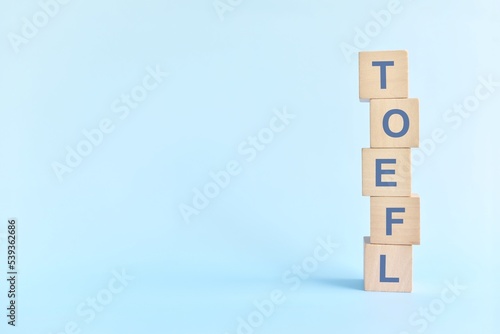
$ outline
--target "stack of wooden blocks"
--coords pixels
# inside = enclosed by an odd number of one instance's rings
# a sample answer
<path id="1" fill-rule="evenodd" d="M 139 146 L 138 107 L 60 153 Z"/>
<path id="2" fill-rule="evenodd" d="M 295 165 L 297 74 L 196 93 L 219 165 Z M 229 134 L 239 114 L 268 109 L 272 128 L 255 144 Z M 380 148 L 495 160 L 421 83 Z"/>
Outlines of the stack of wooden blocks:
<path id="1" fill-rule="evenodd" d="M 362 148 L 362 196 L 370 196 L 370 237 L 364 237 L 364 289 L 370 291 L 412 292 L 412 245 L 420 245 L 420 196 L 411 193 L 411 148 L 419 147 L 419 99 L 408 98 L 408 53 L 404 51 L 359 52 L 359 96 L 361 101 L 370 101 L 370 148 Z"/>

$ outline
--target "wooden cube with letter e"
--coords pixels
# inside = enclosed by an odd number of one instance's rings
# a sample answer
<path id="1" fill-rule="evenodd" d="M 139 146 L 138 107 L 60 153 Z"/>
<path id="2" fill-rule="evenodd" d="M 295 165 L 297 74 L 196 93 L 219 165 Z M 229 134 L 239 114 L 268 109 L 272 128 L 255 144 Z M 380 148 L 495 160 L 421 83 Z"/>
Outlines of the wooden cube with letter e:
<path id="1" fill-rule="evenodd" d="M 362 196 L 411 196 L 411 158 L 410 149 L 372 149 L 364 148 L 362 151 Z"/>

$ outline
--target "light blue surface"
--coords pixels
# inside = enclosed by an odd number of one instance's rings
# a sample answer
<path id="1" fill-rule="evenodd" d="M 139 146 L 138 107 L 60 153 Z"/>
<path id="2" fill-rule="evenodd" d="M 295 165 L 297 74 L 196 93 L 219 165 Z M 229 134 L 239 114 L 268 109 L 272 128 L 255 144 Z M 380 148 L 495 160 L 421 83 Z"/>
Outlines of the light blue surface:
<path id="1" fill-rule="evenodd" d="M 273 290 L 281 290 L 283 302 L 251 333 L 497 333 L 498 327 L 494 320 L 500 312 L 498 238 L 500 227 L 499 203 L 500 85 L 466 118 L 446 111 L 460 103 L 471 103 L 481 78 L 500 82 L 500 6 L 497 1 L 402 1 L 390 21 L 362 50 L 408 49 L 410 60 L 410 96 L 420 99 L 421 140 L 428 140 L 438 128 L 447 138 L 421 159 L 413 174 L 413 191 L 422 197 L 422 245 L 413 248 L 414 293 L 408 294 L 362 292 L 362 237 L 369 234 L 369 199 L 361 196 L 361 148 L 369 146 L 368 104 L 358 101 L 357 57 L 344 57 L 342 43 L 354 44 L 355 31 L 375 21 L 371 13 L 388 8 L 390 1 L 232 1 L 234 8 L 220 17 L 210 1 L 70 1 L 16 53 L 8 38 L 10 32 L 20 34 L 24 16 L 30 18 L 41 9 L 36 1 L 3 0 L 0 13 L 1 108 L 0 131 L 1 172 L 0 218 L 4 225 L 10 216 L 19 219 L 19 333 L 60 333 L 73 320 L 82 333 L 141 333 L 210 334 L 238 333 L 238 317 L 246 319 L 255 311 L 254 300 L 269 299 Z M 95 129 L 104 118 L 113 121 L 114 130 L 60 183 L 51 165 L 55 162 L 64 163 L 67 146 L 75 150 L 85 129 Z M 211 180 L 209 174 L 225 169 L 230 161 L 239 163 L 239 171 L 219 194 L 187 224 L 178 210 L 181 204 L 191 205 L 194 188 L 202 189 Z M 122 120 L 111 108 L 114 101 L 141 84 L 148 71 L 158 66 L 169 74 L 162 83 Z M 89 322 L 76 309 L 90 297 L 105 297 L 109 281 L 122 269 L 134 278 Z M 295 116 L 254 159 L 240 151 L 250 147 L 246 137 L 259 134 L 283 108 Z M 290 283 L 290 269 L 312 256 L 320 238 L 330 237 L 339 246 L 306 278 Z M 440 303 L 442 289 L 455 280 L 467 288 L 449 304 Z M 446 306 L 432 321 L 418 317 L 419 308 Z M 5 255 L 0 256 L 0 270 L 6 272 Z M 0 304 L 7 305 L 6 293 L 1 292 Z"/>

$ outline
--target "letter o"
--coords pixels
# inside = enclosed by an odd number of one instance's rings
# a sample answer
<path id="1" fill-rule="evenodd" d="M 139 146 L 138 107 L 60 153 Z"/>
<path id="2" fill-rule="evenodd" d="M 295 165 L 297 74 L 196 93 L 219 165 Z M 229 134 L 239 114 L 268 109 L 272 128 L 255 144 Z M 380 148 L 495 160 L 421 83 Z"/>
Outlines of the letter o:
<path id="1" fill-rule="evenodd" d="M 269 144 L 274 138 L 274 132 L 268 128 L 265 128 L 261 130 L 258 135 L 260 141 L 264 144 Z"/>
<path id="2" fill-rule="evenodd" d="M 368 36 L 373 37 L 375 37 L 379 35 L 381 31 L 381 26 L 375 21 L 370 21 L 366 24 L 365 28 L 365 32 Z M 372 28 L 372 27 L 376 29 L 374 31 Z"/>
<path id="3" fill-rule="evenodd" d="M 97 299 L 101 305 L 108 305 L 113 300 L 113 296 L 111 292 L 110 291 L 106 289 L 101 289 L 97 295 Z"/>
<path id="4" fill-rule="evenodd" d="M 444 302 L 440 299 L 435 299 L 429 304 L 429 308 L 432 313 L 436 315 L 439 315 L 444 312 L 445 308 L 445 306 Z"/>
<path id="5" fill-rule="evenodd" d="M 251 312 L 248 317 L 248 322 L 251 326 L 255 328 L 259 327 L 263 325 L 264 319 L 263 315 L 260 312 L 256 311 Z M 254 321 L 255 320 L 257 321 Z"/>
<path id="6" fill-rule="evenodd" d="M 49 17 L 48 14 L 43 11 L 38 11 L 40 12 L 36 12 L 33 16 L 33 22 L 37 27 L 41 28 L 47 25 L 49 21 Z M 41 19 L 42 21 L 39 20 Z"/>
<path id="7" fill-rule="evenodd" d="M 464 99 L 464 106 L 467 111 L 472 111 L 476 110 L 479 106 L 479 100 L 474 96 L 468 96 L 468 97 Z"/>
<path id="8" fill-rule="evenodd" d="M 203 191 L 205 195 L 206 196 L 211 199 L 212 199 L 219 195 L 220 191 L 220 189 L 218 185 L 213 182 L 208 182 L 204 187 Z"/>
<path id="9" fill-rule="evenodd" d="M 79 142 L 76 148 L 78 153 L 82 156 L 84 157 L 89 155 L 91 154 L 93 150 L 93 146 L 90 142 L 86 140 L 83 140 Z M 87 148 L 84 150 L 85 146 Z"/>
<path id="10" fill-rule="evenodd" d="M 312 257 L 306 257 L 302 263 L 302 265 L 303 269 L 307 272 L 310 273 L 316 270 L 318 266 L 318 263 L 316 259 Z"/>
<path id="11" fill-rule="evenodd" d="M 385 133 L 389 136 L 395 138 L 399 138 L 403 136 L 408 132 L 410 124 L 409 118 L 407 114 L 407 113 L 402 110 L 398 109 L 391 109 L 384 115 L 383 120 L 383 128 Z M 398 132 L 394 132 L 390 129 L 389 124 L 390 117 L 395 114 L 399 115 L 402 117 L 403 121 L 403 128 Z"/>
<path id="12" fill-rule="evenodd" d="M 413 150 L 412 155 L 412 165 L 417 166 L 421 166 L 424 162 L 426 157 L 424 153 L 419 149 L 415 150 Z"/>
<path id="13" fill-rule="evenodd" d="M 147 93 L 146 89 L 141 86 L 135 86 L 132 91 L 131 93 L 132 97 L 136 102 L 140 102 L 144 101 L 147 97 L 148 93 Z"/>

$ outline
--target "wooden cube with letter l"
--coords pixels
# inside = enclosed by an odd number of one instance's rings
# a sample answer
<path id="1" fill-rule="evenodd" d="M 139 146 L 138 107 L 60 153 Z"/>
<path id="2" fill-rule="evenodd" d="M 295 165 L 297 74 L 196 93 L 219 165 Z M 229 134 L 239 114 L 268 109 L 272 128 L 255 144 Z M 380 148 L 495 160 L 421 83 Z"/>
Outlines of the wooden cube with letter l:
<path id="1" fill-rule="evenodd" d="M 411 154 L 409 148 L 391 149 L 382 149 L 376 148 L 372 149 L 364 148 L 362 151 L 362 196 L 411 196 Z"/>
<path id="2" fill-rule="evenodd" d="M 383 99 L 408 98 L 408 55 L 407 51 L 401 50 L 399 51 L 381 51 L 359 52 L 359 96 L 360 100 L 364 101 L 372 99 Z"/>
<path id="3" fill-rule="evenodd" d="M 370 197 L 370 242 L 377 244 L 391 244 L 420 245 L 420 198 L 417 194 L 409 197 Z"/>
<path id="4" fill-rule="evenodd" d="M 409 99 L 374 99 L 370 101 L 370 146 L 373 148 L 410 148 L 419 146 L 419 100 L 414 98 Z"/>
<path id="5" fill-rule="evenodd" d="M 369 291 L 402 292 L 412 292 L 412 245 L 383 245 L 370 243 L 370 237 L 364 237 L 364 290 Z"/>

